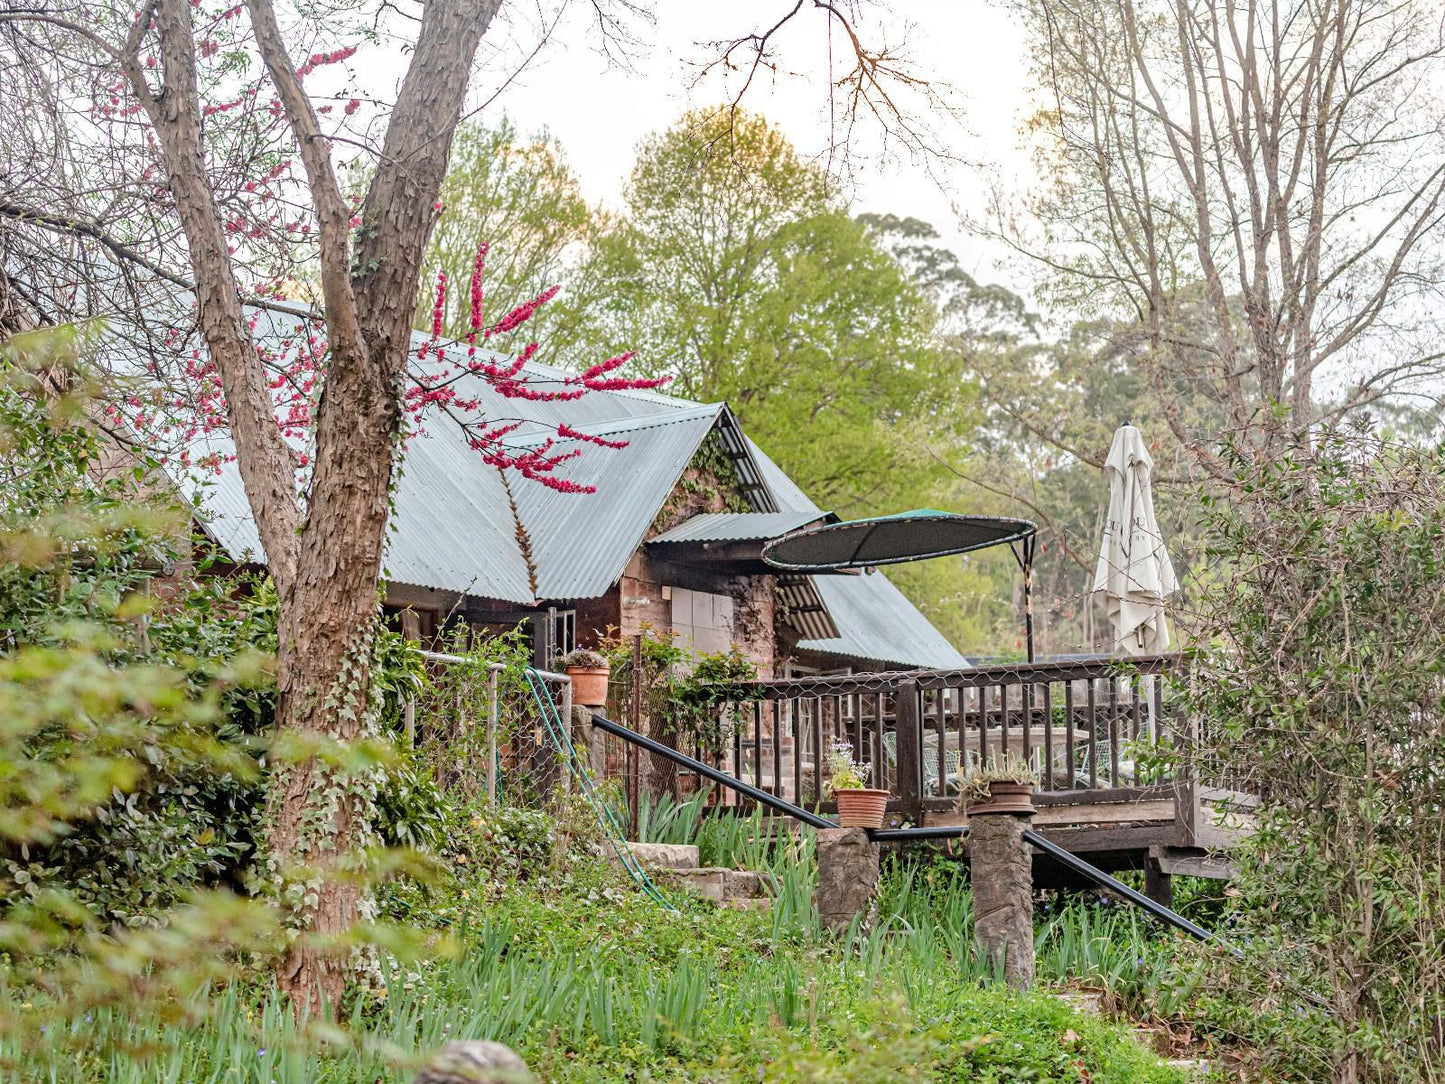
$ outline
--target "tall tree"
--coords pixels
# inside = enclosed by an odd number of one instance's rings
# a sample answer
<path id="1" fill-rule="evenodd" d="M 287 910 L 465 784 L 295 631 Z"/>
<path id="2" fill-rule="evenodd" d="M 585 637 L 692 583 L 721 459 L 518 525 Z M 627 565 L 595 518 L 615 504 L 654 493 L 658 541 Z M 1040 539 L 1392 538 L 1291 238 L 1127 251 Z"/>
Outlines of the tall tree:
<path id="1" fill-rule="evenodd" d="M 671 375 L 677 391 L 696 398 L 729 401 L 751 433 L 817 500 L 846 514 L 917 502 L 939 476 L 938 464 L 920 453 L 919 432 L 961 434 L 973 401 L 971 389 L 930 347 L 934 306 L 866 224 L 852 219 L 819 168 L 803 161 L 780 132 L 761 117 L 722 109 L 692 112 L 643 145 L 619 218 L 598 240 L 580 274 L 579 296 L 606 299 L 570 324 L 571 342 L 595 350 L 628 337 L 652 373 Z"/>
<path id="2" fill-rule="evenodd" d="M 1063 297 L 1106 314 L 1130 313 L 1145 332 L 1147 373 L 1163 401 L 1172 403 L 1176 387 L 1214 401 L 1229 427 L 1262 448 L 1384 396 L 1425 389 L 1442 370 L 1439 321 L 1440 245 L 1445 216 L 1445 118 L 1439 89 L 1445 74 L 1445 28 L 1431 5 L 1360 0 L 1267 2 L 1263 0 L 1021 0 L 1050 104 L 1034 121 L 1046 135 L 1045 180 L 1033 205 L 1045 227 L 1038 238 L 1008 233 L 1062 275 Z M 1230 474 L 1211 449 L 1212 434 L 1191 432 L 1182 414 L 1170 409 L 1164 417 L 1213 472 Z"/>

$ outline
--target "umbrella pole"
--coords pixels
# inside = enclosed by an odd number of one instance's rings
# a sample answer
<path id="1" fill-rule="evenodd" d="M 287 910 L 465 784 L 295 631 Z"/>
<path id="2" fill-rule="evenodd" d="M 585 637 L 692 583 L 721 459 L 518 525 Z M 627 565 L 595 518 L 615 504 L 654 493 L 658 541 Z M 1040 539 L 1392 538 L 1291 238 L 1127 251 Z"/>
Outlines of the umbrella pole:
<path id="1" fill-rule="evenodd" d="M 1034 634 L 1034 624 L 1032 604 L 1032 574 L 1036 537 L 1032 534 L 1020 541 L 1018 548 L 1010 546 L 1023 574 L 1025 633 L 1027 660 L 1030 664 L 1036 661 Z"/>

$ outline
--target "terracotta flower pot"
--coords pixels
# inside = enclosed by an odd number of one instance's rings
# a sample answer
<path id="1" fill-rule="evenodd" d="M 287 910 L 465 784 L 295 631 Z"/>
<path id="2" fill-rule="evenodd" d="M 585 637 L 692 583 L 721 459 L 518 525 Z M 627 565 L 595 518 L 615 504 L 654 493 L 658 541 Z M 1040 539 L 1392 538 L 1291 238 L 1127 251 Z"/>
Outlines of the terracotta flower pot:
<path id="1" fill-rule="evenodd" d="M 967 803 L 967 812 L 969 816 L 997 814 L 1030 814 L 1035 811 L 1032 801 L 1033 783 L 994 781 L 989 783 L 989 794 L 987 798 L 970 798 Z"/>
<path id="2" fill-rule="evenodd" d="M 568 667 L 566 673 L 572 680 L 573 703 L 580 706 L 599 707 L 606 705 L 610 668 L 601 668 Z"/>
<path id="3" fill-rule="evenodd" d="M 840 827 L 880 828 L 882 824 L 890 792 L 884 790 L 863 788 L 835 789 L 834 794 L 838 809 Z"/>

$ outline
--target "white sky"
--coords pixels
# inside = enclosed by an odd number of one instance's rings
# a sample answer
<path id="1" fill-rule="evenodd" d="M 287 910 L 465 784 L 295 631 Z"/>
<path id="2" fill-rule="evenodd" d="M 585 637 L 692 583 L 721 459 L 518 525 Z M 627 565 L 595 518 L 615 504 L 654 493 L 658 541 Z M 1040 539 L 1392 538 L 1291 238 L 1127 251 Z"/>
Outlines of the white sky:
<path id="1" fill-rule="evenodd" d="M 510 114 L 525 133 L 546 128 L 559 139 L 590 200 L 616 204 L 643 138 L 667 126 L 685 109 L 724 101 L 727 88 L 717 78 L 695 87 L 698 61 L 717 54 L 704 43 L 772 26 L 792 5 L 792 0 L 736 0 L 719 4 L 682 0 L 655 0 L 656 25 L 636 25 L 643 46 L 630 71 L 609 63 L 596 46 L 589 2 L 572 0 L 551 39 L 482 113 L 484 119 Z M 854 210 L 912 215 L 932 222 L 958 253 L 963 266 L 978 277 L 1022 289 L 1027 285 L 1020 265 L 1003 266 L 1001 250 L 961 231 L 958 212 L 982 214 L 986 171 L 1002 170 L 1006 177 L 1026 167 L 1017 132 L 1029 89 L 1021 32 L 1001 6 L 981 0 L 909 0 L 898 5 L 882 31 L 891 46 L 903 42 L 916 67 L 955 87 L 964 119 L 938 118 L 941 150 L 964 161 L 935 163 L 932 171 L 900 153 L 863 162 L 850 179 Z M 780 126 L 804 155 L 825 155 L 829 144 L 827 28 L 822 14 L 805 7 L 777 40 L 780 66 L 792 75 L 760 74 L 745 102 Z M 494 26 L 487 39 L 493 51 L 478 74 L 478 96 L 485 99 L 538 41 L 546 12 L 518 4 L 506 26 Z M 867 4 L 861 25 L 868 40 L 879 40 L 882 6 Z M 838 33 L 833 41 L 836 70 L 843 70 Z"/>

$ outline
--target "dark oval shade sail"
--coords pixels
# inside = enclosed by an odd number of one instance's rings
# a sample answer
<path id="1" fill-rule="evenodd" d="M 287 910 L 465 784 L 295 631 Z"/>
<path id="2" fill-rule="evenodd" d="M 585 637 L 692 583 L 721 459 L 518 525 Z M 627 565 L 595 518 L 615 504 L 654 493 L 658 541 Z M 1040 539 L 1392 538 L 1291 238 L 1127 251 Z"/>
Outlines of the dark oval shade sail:
<path id="1" fill-rule="evenodd" d="M 1026 539 L 1037 533 L 1036 525 L 1028 520 L 957 514 L 928 509 L 921 509 L 892 515 L 818 526 L 792 532 L 767 543 L 762 550 L 763 561 L 776 568 L 803 572 L 855 569 L 949 556 Z"/>

